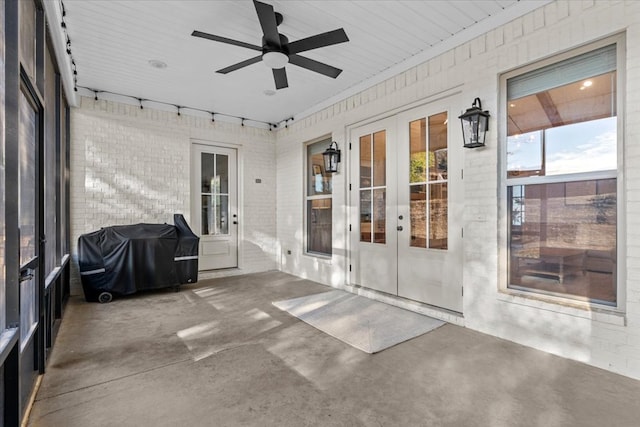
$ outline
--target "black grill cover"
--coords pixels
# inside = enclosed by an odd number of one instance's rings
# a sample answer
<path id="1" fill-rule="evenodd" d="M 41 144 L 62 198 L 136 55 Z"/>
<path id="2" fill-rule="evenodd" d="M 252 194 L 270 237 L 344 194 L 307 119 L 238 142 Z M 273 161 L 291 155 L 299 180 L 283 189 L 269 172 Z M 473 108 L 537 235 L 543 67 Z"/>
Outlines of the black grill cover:
<path id="1" fill-rule="evenodd" d="M 95 301 L 100 293 L 106 291 L 116 295 L 128 295 L 140 290 L 173 287 L 181 284 L 197 282 L 198 258 L 198 248 L 199 238 L 191 231 L 182 214 L 175 214 L 174 219 L 175 226 L 164 224 L 140 224 L 124 226 L 111 226 L 79 237 L 78 248 L 79 269 L 86 301 Z"/>

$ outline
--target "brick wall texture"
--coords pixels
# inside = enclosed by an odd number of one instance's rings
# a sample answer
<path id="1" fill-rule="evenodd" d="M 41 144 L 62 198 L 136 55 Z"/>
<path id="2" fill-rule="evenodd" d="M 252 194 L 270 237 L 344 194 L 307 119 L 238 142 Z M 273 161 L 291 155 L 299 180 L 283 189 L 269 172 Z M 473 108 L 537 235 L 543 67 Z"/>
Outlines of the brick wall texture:
<path id="1" fill-rule="evenodd" d="M 191 144 L 196 143 L 236 148 L 238 152 L 240 235 L 239 270 L 210 274 L 205 277 L 263 271 L 276 268 L 275 246 L 276 240 L 275 170 L 275 138 L 273 133 L 266 130 L 198 117 L 146 108 L 142 110 L 135 106 L 104 100 L 95 101 L 91 98 L 82 98 L 80 108 L 72 109 L 71 124 L 71 219 L 72 252 L 75 259 L 77 252 L 77 240 L 80 235 L 106 226 L 141 223 L 173 223 L 173 213 L 181 213 L 190 221 Z M 73 292 L 80 292 L 76 273 Z M 259 178 L 261 183 L 254 182 Z"/>

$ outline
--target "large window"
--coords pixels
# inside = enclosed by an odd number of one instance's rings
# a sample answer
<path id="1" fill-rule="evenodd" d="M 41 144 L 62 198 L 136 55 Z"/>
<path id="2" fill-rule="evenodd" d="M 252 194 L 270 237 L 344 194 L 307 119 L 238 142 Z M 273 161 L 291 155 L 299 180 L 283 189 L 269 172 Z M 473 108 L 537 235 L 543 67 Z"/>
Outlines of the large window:
<path id="1" fill-rule="evenodd" d="M 324 170 L 323 153 L 331 143 L 330 139 L 307 145 L 307 168 L 306 215 L 306 253 L 331 256 L 332 252 L 332 175 Z"/>
<path id="2" fill-rule="evenodd" d="M 617 179 L 618 157 L 617 44 L 610 44 L 506 79 L 507 97 L 506 181 L 507 188 L 509 288 L 616 306 L 617 302 Z"/>

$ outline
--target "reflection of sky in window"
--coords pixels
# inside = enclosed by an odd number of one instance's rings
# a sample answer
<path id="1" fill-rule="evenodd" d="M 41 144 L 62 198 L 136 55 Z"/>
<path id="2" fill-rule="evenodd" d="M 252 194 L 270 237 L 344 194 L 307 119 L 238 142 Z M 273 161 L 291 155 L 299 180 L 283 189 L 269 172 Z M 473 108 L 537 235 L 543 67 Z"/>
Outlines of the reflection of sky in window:
<path id="1" fill-rule="evenodd" d="M 546 130 L 546 174 L 550 175 L 607 170 L 613 170 L 617 168 L 617 152 L 616 148 L 617 142 L 617 121 L 615 116 L 607 118 L 552 128 Z"/>
<path id="2" fill-rule="evenodd" d="M 541 169 L 542 158 L 541 141 L 542 130 L 533 132 L 526 133 L 508 137 L 507 142 L 508 147 L 507 160 L 507 167 L 509 171 L 520 171 L 537 170 Z"/>

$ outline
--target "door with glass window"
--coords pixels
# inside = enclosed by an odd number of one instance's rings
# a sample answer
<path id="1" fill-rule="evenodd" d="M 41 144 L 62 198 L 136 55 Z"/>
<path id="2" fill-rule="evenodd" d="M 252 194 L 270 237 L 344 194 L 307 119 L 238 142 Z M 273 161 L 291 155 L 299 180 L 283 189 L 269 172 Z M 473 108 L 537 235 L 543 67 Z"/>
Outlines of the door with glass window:
<path id="1" fill-rule="evenodd" d="M 397 243 L 398 233 L 396 229 L 397 203 L 396 181 L 397 177 L 396 166 L 395 133 L 396 123 L 395 118 L 391 118 L 352 130 L 351 181 L 351 191 L 352 209 L 357 213 L 357 218 L 352 225 L 352 256 L 351 265 L 353 277 L 352 281 L 359 285 L 387 293 L 397 295 L 398 288 L 397 275 Z"/>
<path id="2" fill-rule="evenodd" d="M 450 144 L 450 114 L 440 106 L 413 110 L 398 117 L 398 223 L 401 230 L 398 234 L 398 295 L 407 298 L 462 313 L 462 237 L 461 144 Z"/>
<path id="3" fill-rule="evenodd" d="M 373 124 L 354 129 L 352 133 L 351 182 L 352 209 L 357 210 L 357 225 L 352 233 L 352 282 L 362 286 L 458 312 L 462 312 L 462 272 L 461 223 L 462 205 L 460 149 L 453 149 L 449 143 L 449 112 L 440 106 L 419 108 Z"/>
<path id="4" fill-rule="evenodd" d="M 199 270 L 210 270 L 226 268 L 233 268 L 238 266 L 238 220 L 237 197 L 237 154 L 235 149 L 194 144 L 192 150 L 193 179 L 192 188 L 192 228 L 200 236 L 199 259 Z"/>

